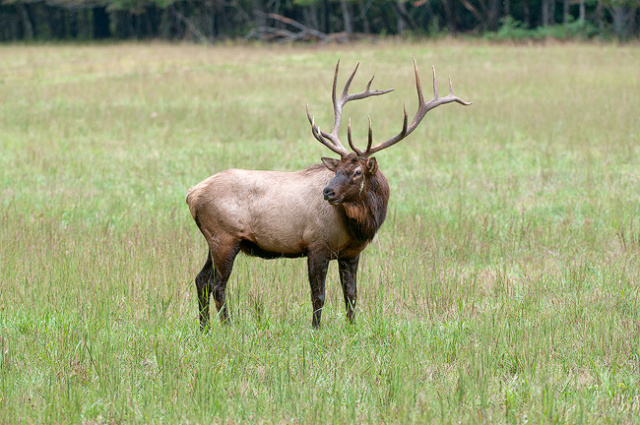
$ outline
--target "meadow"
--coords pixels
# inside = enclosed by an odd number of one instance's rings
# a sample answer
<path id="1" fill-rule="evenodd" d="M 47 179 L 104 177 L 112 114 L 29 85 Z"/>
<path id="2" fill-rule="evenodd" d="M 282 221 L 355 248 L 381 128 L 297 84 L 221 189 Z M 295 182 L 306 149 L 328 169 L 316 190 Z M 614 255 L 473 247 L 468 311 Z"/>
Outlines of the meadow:
<path id="1" fill-rule="evenodd" d="M 542 43 L 516 46 L 447 40 L 316 46 L 146 44 L 92 45 L 0 45 L 0 424 L 143 424 L 488 423 L 640 423 L 640 56 L 637 45 Z M 306 102 L 322 128 L 332 126 L 331 86 L 336 59 L 342 58 L 341 83 L 359 60 L 362 66 L 352 88 L 359 91 L 375 73 L 374 88 L 396 88 L 391 94 L 349 104 L 343 113 L 351 118 L 358 144 L 366 143 L 367 115 L 372 117 L 375 138 L 385 139 L 401 130 L 403 102 L 412 116 L 416 103 L 411 57 L 417 58 L 426 97 L 431 95 L 430 66 L 436 65 L 441 93 L 446 93 L 446 76 L 452 77 L 456 94 L 474 105 L 447 104 L 430 112 L 413 135 L 376 157 L 392 188 L 388 219 L 360 259 L 357 324 L 347 325 L 335 261 L 330 266 L 322 329 L 313 331 L 305 260 L 264 260 L 238 255 L 227 291 L 232 323 L 224 328 L 215 319 L 208 335 L 199 332 L 194 278 L 206 260 L 207 247 L 183 200 L 189 187 L 226 167 L 296 171 L 334 155 L 312 137 L 305 111 Z"/>

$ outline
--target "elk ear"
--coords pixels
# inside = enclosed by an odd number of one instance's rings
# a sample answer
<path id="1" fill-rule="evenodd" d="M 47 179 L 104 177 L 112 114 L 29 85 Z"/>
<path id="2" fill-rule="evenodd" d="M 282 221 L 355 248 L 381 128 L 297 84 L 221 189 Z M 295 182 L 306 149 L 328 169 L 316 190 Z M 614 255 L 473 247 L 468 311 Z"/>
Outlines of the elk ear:
<path id="1" fill-rule="evenodd" d="M 374 157 L 368 159 L 366 164 L 367 172 L 370 175 L 375 175 L 378 170 L 378 166 L 377 161 Z"/>
<path id="2" fill-rule="evenodd" d="M 338 167 L 340 164 L 340 160 L 339 160 L 332 158 L 322 157 L 321 159 L 324 165 L 331 171 L 335 172 Z"/>

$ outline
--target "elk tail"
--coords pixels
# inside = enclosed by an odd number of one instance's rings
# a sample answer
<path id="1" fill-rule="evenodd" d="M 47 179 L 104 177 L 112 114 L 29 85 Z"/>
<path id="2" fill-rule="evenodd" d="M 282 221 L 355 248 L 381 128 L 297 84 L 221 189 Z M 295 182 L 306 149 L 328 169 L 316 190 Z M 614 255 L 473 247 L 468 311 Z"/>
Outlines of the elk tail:
<path id="1" fill-rule="evenodd" d="M 189 189 L 186 196 L 186 202 L 189 207 L 190 212 L 194 220 L 198 223 L 197 214 L 195 206 L 195 198 L 197 198 L 194 194 L 195 190 L 198 186 L 194 186 Z"/>

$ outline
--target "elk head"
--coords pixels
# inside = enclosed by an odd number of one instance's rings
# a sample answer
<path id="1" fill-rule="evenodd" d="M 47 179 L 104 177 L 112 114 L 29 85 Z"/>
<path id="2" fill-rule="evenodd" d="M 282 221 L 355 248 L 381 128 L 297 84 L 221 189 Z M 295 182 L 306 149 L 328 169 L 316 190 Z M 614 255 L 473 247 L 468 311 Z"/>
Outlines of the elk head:
<path id="1" fill-rule="evenodd" d="M 373 76 L 363 92 L 349 94 L 349 87 L 359 67 L 359 62 L 347 81 L 339 99 L 336 94 L 337 82 L 340 60 L 337 64 L 334 77 L 332 97 L 334 108 L 334 126 L 332 133 L 327 133 L 319 129 L 310 113 L 307 104 L 307 114 L 314 137 L 329 149 L 341 156 L 341 160 L 323 157 L 322 161 L 327 168 L 335 173 L 334 177 L 324 189 L 323 193 L 325 200 L 334 205 L 346 202 L 353 202 L 359 199 L 367 181 L 375 177 L 378 172 L 378 165 L 376 159 L 372 155 L 397 143 L 405 138 L 416 129 L 428 111 L 446 103 L 457 102 L 465 106 L 472 104 L 453 95 L 452 82 L 449 78 L 449 94 L 442 98 L 438 96 L 435 68 L 433 68 L 433 84 L 434 96 L 430 101 L 426 102 L 423 95 L 416 61 L 414 57 L 414 68 L 418 98 L 418 110 L 409 124 L 405 103 L 403 126 L 402 130 L 392 138 L 374 145 L 373 140 L 371 119 L 369 118 L 368 144 L 364 152 L 353 144 L 350 121 L 348 127 L 348 142 L 353 152 L 349 152 L 340 141 L 338 134 L 340 128 L 342 116 L 342 109 L 347 102 L 388 93 L 394 89 L 378 90 L 370 90 Z"/>

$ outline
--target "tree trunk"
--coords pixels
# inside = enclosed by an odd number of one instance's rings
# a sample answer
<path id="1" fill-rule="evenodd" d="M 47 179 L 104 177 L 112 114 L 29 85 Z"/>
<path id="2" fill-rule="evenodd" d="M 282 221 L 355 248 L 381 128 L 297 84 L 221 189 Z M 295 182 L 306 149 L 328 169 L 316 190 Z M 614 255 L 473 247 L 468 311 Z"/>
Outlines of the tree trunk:
<path id="1" fill-rule="evenodd" d="M 499 4 L 502 3 L 497 0 L 489 0 L 489 6 L 487 24 L 489 30 L 493 31 L 497 30 L 498 26 L 498 21 L 500 13 L 499 10 Z"/>
<path id="2" fill-rule="evenodd" d="M 604 29 L 605 22 L 604 21 L 604 9 L 602 1 L 598 1 L 594 14 L 598 25 L 599 30 L 602 32 Z"/>
<path id="3" fill-rule="evenodd" d="M 452 0 L 441 0 L 444 9 L 447 22 L 447 27 L 450 33 L 455 33 L 457 28 L 456 21 L 456 17 L 453 10 Z"/>
<path id="4" fill-rule="evenodd" d="M 399 0 L 393 3 L 393 8 L 397 15 L 398 19 L 398 33 L 401 33 L 400 28 L 403 30 L 407 28 L 407 27 L 414 31 L 417 30 L 417 25 L 413 19 L 407 11 L 404 1 Z"/>
<path id="5" fill-rule="evenodd" d="M 366 6 L 363 0 L 360 0 L 358 4 L 359 4 L 360 11 L 361 15 L 361 18 L 363 22 L 363 32 L 367 34 L 371 33 L 370 23 L 368 18 L 367 16 L 367 12 L 368 6 Z"/>
<path id="6" fill-rule="evenodd" d="M 634 35 L 638 36 L 637 29 L 638 31 L 638 25 L 640 17 L 640 8 L 638 7 L 632 7 L 632 8 L 628 22 L 628 32 L 630 36 Z"/>
<path id="7" fill-rule="evenodd" d="M 61 40 L 65 38 L 67 34 L 66 29 L 64 13 L 61 9 L 49 6 L 50 24 L 52 28 L 52 32 L 57 39 Z"/>
<path id="8" fill-rule="evenodd" d="M 257 28 L 262 28 L 266 27 L 266 16 L 264 12 L 263 0 L 253 0 L 253 5 L 254 11 L 253 15 L 255 24 Z"/>
<path id="9" fill-rule="evenodd" d="M 344 30 L 348 37 L 353 34 L 353 24 L 348 2 L 344 0 L 341 0 L 340 3 L 342 11 L 344 27 Z"/>
<path id="10" fill-rule="evenodd" d="M 304 25 L 309 28 L 316 30 L 318 30 L 319 26 L 317 15 L 317 7 L 313 5 L 310 5 L 303 8 Z"/>
<path id="11" fill-rule="evenodd" d="M 78 10 L 65 10 L 65 19 L 68 23 L 68 37 L 74 39 L 78 39 Z"/>
<path id="12" fill-rule="evenodd" d="M 586 15 L 586 11 L 585 0 L 580 0 L 579 3 L 579 21 L 583 23 L 585 22 Z"/>
<path id="13" fill-rule="evenodd" d="M 487 25 L 486 19 L 480 11 L 468 0 L 460 0 L 460 2 L 467 10 L 473 14 L 473 15 L 477 20 L 482 28 L 482 29 L 486 29 Z"/>
<path id="14" fill-rule="evenodd" d="M 550 4 L 553 0 L 542 0 L 541 5 L 542 8 L 541 13 L 541 24 L 542 26 L 546 26 L 550 25 L 551 21 L 550 16 Z"/>
<path id="15" fill-rule="evenodd" d="M 105 6 L 100 6 L 92 8 L 93 28 L 93 38 L 98 40 L 108 38 L 111 36 L 110 25 L 110 18 Z"/>
<path id="16" fill-rule="evenodd" d="M 91 30 L 90 19 L 90 9 L 84 9 L 78 12 L 80 15 L 79 26 L 79 37 L 83 40 L 89 40 L 91 37 L 91 33 L 90 28 Z"/>
<path id="17" fill-rule="evenodd" d="M 330 4 L 329 0 L 322 0 L 322 13 L 324 33 L 329 34 L 331 30 L 330 21 Z"/>
<path id="18" fill-rule="evenodd" d="M 21 16 L 22 21 L 23 25 L 23 34 L 25 39 L 30 40 L 34 39 L 34 32 L 33 25 L 30 18 L 26 5 L 24 3 L 18 2 L 16 5 Z"/>
<path id="19" fill-rule="evenodd" d="M 629 32 L 629 22 L 631 21 L 632 15 L 630 12 L 629 7 L 625 6 L 615 6 L 612 8 L 613 26 L 614 30 L 619 39 L 623 40 L 628 38 Z"/>
<path id="20" fill-rule="evenodd" d="M 173 26 L 174 18 L 171 12 L 171 7 L 167 7 L 162 11 L 158 28 L 158 34 L 161 39 L 168 40 L 172 39 L 173 31 Z"/>
<path id="21" fill-rule="evenodd" d="M 397 24 L 397 33 L 398 35 L 402 35 L 404 32 L 406 28 L 406 24 L 405 21 L 400 14 L 396 14 L 397 20 L 396 19 Z"/>
<path id="22" fill-rule="evenodd" d="M 569 22 L 570 13 L 569 15 L 570 0 L 564 0 L 563 3 L 563 22 L 564 24 L 568 24 Z"/>

